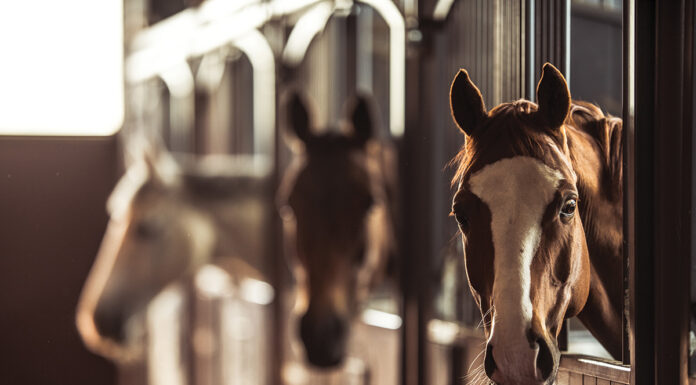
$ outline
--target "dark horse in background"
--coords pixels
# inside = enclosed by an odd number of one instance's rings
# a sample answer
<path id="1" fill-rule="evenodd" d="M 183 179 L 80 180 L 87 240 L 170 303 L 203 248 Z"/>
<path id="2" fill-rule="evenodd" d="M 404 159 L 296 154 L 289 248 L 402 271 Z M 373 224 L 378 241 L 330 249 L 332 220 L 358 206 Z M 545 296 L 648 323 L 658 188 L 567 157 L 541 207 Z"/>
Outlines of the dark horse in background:
<path id="1" fill-rule="evenodd" d="M 284 220 L 285 236 L 291 254 L 290 259 L 298 284 L 296 311 L 301 314 L 300 335 L 309 363 L 319 367 L 333 367 L 339 365 L 345 357 L 350 324 L 371 290 L 382 280 L 389 257 L 394 253 L 393 213 L 395 164 L 388 146 L 376 139 L 372 104 L 364 97 L 357 97 L 348 103 L 348 119 L 343 123 L 342 132 L 329 131 L 314 134 L 310 110 L 301 94 L 293 93 L 286 104 L 287 121 L 295 137 L 292 144 L 295 158 L 286 175 L 278 195 L 280 211 Z"/>
<path id="2" fill-rule="evenodd" d="M 460 70 L 453 81 L 450 94 L 451 112 L 456 124 L 466 136 L 466 144 L 455 159 L 458 168 L 453 182 L 457 188 L 453 201 L 453 212 L 460 227 L 465 253 L 465 265 L 471 291 L 482 313 L 487 341 L 484 363 L 485 374 L 497 384 L 552 384 L 555 378 L 560 358 L 557 340 L 564 319 L 577 316 L 608 351 L 616 358 L 621 357 L 622 317 L 622 164 L 621 120 L 604 115 L 599 108 L 588 103 L 572 102 L 566 81 L 556 68 L 546 63 L 537 90 L 538 104 L 523 100 L 502 104 L 487 112 L 482 97 L 465 70 Z"/>

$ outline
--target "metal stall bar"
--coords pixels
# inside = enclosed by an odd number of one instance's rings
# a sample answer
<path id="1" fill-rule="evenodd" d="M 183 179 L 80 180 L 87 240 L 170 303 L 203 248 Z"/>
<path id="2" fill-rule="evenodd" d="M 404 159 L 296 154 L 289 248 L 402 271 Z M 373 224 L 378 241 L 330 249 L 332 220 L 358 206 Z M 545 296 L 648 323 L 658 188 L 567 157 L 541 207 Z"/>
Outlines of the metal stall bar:
<path id="1" fill-rule="evenodd" d="M 389 26 L 390 40 L 390 97 L 389 118 L 391 135 L 396 138 L 403 136 L 405 127 L 404 125 L 405 113 L 405 90 L 406 72 L 405 68 L 406 58 L 406 34 L 404 17 L 394 3 L 390 0 L 358 0 L 371 7 L 380 14 Z"/>
<path id="2" fill-rule="evenodd" d="M 629 305 L 632 336 L 630 343 L 632 371 L 630 384 L 688 384 L 689 305 L 691 234 L 692 155 L 693 39 L 694 28 L 693 23 L 694 2 L 690 0 L 659 2 L 632 0 L 625 3 L 624 23 L 630 26 L 624 34 L 624 43 L 633 45 L 626 51 L 630 56 L 624 60 L 625 77 L 633 82 L 627 92 L 630 101 L 634 100 L 633 121 L 629 104 L 625 122 L 634 124 L 626 137 L 626 169 L 634 183 L 626 186 L 633 201 L 628 203 L 629 233 Z"/>
<path id="3" fill-rule="evenodd" d="M 187 150 L 191 141 L 193 132 L 195 111 L 194 88 L 194 77 L 188 64 L 184 61 L 178 63 L 174 63 L 159 73 L 159 77 L 163 82 L 167 89 L 169 94 L 169 130 L 170 147 L 176 151 L 183 151 Z"/>
<path id="4" fill-rule="evenodd" d="M 564 75 L 567 81 L 570 82 L 570 0 L 530 0 L 529 2 L 534 13 L 533 19 L 531 22 L 534 26 L 535 41 L 534 44 L 535 49 L 529 51 L 534 52 L 535 58 L 534 65 L 530 66 L 532 71 L 536 75 L 531 87 L 535 87 L 539 79 L 541 66 L 546 62 L 550 62 L 556 66 Z"/>
<path id="5" fill-rule="evenodd" d="M 181 20 L 185 21 L 175 25 L 185 30 L 185 41 L 189 44 L 172 44 L 172 38 L 165 33 L 172 27 L 171 21 L 165 21 L 164 27 L 156 26 L 139 34 L 134 44 L 137 48 L 127 59 L 127 80 L 131 83 L 138 83 L 158 74 L 165 82 L 174 98 L 193 98 L 193 77 L 186 62 L 188 58 L 202 56 L 223 46 L 232 45 L 238 47 L 249 59 L 253 68 L 254 147 L 253 166 L 262 174 L 267 174 L 271 170 L 275 144 L 275 59 L 269 44 L 263 35 L 256 29 L 270 19 L 269 7 L 265 6 L 249 6 L 245 8 L 238 8 L 236 13 L 228 15 L 214 22 L 206 23 L 201 27 L 194 24 L 195 17 L 188 10 L 174 16 L 174 21 Z M 173 119 L 173 122 L 185 121 L 189 124 L 179 130 L 175 130 L 176 146 L 171 146 L 176 150 L 184 149 L 187 142 L 185 129 L 190 133 L 193 122 L 193 110 L 186 119 Z M 180 60 L 181 66 L 172 66 L 172 60 Z M 186 67 L 186 71 L 182 70 L 182 65 Z"/>
<path id="6" fill-rule="evenodd" d="M 408 79 L 405 104 L 406 127 L 399 149 L 404 161 L 400 162 L 399 177 L 402 194 L 401 199 L 402 225 L 400 245 L 402 260 L 403 329 L 402 334 L 401 383 L 405 385 L 424 385 L 429 383 L 428 368 L 428 324 L 432 316 L 432 301 L 431 278 L 433 249 L 437 247 L 432 226 L 424 228 L 422 224 L 431 223 L 435 211 L 436 193 L 432 179 L 443 165 L 435 165 L 434 152 L 438 130 L 430 124 L 436 112 L 434 102 L 438 99 L 432 86 L 440 73 L 437 68 L 438 58 L 434 53 L 435 30 L 428 27 L 427 19 L 431 9 L 437 9 L 440 20 L 447 20 L 454 3 L 443 3 L 438 6 L 432 1 L 416 1 L 409 11 L 408 52 L 406 59 L 406 75 Z"/>
<path id="7" fill-rule="evenodd" d="M 623 184 L 624 195 L 623 210 L 623 280 L 624 292 L 629 294 L 624 297 L 624 307 L 622 349 L 622 364 L 629 365 L 635 361 L 631 356 L 634 346 L 632 339 L 631 324 L 636 310 L 633 304 L 634 300 L 634 294 L 632 274 L 635 267 L 635 220 L 633 207 L 635 207 L 635 124 L 634 120 L 635 114 L 635 39 L 636 35 L 635 26 L 635 4 L 633 0 L 628 0 L 623 3 L 623 23 L 622 36 L 623 42 L 622 63 L 623 81 L 622 108 L 623 130 L 623 173 L 624 177 Z"/>
<path id="8" fill-rule="evenodd" d="M 536 0 L 525 0 L 525 12 L 524 16 L 525 24 L 525 52 L 526 58 L 524 76 L 526 84 L 524 97 L 531 101 L 535 101 L 536 95 L 535 89 L 536 85 L 535 55 L 536 49 L 535 39 L 536 23 L 536 8 L 535 6 Z"/>

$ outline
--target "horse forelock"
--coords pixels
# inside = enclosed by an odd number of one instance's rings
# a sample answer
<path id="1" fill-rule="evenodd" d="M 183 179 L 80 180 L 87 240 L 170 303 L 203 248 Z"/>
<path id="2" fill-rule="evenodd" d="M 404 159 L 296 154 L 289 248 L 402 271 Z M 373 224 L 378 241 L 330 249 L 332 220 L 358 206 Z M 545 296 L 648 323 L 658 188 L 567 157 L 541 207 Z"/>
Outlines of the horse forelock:
<path id="1" fill-rule="evenodd" d="M 451 182 L 452 186 L 459 185 L 463 180 L 464 176 L 475 170 L 471 170 L 472 166 L 478 163 L 482 166 L 504 157 L 521 156 L 526 156 L 543 159 L 546 151 L 546 138 L 558 139 L 558 138 L 539 128 L 534 114 L 538 108 L 535 103 L 525 100 L 517 100 L 517 101 L 501 104 L 488 112 L 488 118 L 483 125 L 478 129 L 476 137 L 467 137 L 463 146 L 450 163 L 456 170 Z"/>

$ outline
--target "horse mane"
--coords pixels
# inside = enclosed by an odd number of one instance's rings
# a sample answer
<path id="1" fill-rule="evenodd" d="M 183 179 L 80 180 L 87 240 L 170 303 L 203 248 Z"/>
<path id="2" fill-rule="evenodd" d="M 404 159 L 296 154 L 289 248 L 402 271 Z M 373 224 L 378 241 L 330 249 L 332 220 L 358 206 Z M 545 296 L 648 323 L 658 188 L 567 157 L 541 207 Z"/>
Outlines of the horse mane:
<path id="1" fill-rule="evenodd" d="M 523 99 L 501 104 L 487 113 L 489 118 L 479 130 L 483 133 L 474 139 L 467 137 L 464 144 L 449 164 L 457 169 L 451 181 L 452 186 L 457 185 L 480 154 L 487 149 L 505 144 L 509 152 L 519 155 L 539 158 L 543 157 L 545 142 L 542 137 L 544 132 L 536 129 L 534 113 L 538 110 L 537 104 Z M 564 125 L 589 135 L 598 147 L 606 169 L 605 178 L 609 178 L 604 185 L 611 186 L 611 197 L 620 198 L 622 187 L 622 160 L 623 156 L 622 139 L 622 122 L 620 118 L 604 114 L 598 106 L 588 102 L 573 100 Z M 504 142 L 499 139 L 502 137 L 507 138 Z"/>
<path id="2" fill-rule="evenodd" d="M 538 157 L 543 155 L 544 150 L 540 142 L 536 140 L 531 130 L 519 128 L 533 126 L 534 114 L 538 109 L 537 104 L 523 99 L 501 104 L 491 110 L 487 114 L 488 118 L 483 125 L 477 129 L 482 134 L 473 139 L 467 136 L 464 144 L 448 165 L 457 167 L 451 182 L 452 187 L 457 185 L 480 154 L 487 149 L 499 146 L 503 143 L 499 139 L 503 137 L 507 138 L 506 145 L 510 146 L 509 150 L 517 154 Z"/>
<path id="3" fill-rule="evenodd" d="M 623 169 L 622 165 L 623 159 L 622 120 L 609 114 L 605 115 L 598 106 L 588 102 L 580 101 L 573 101 L 570 112 L 565 124 L 573 127 L 588 134 L 594 141 L 600 150 L 599 154 L 603 161 L 605 168 L 603 185 L 610 189 L 606 195 L 614 200 L 622 199 L 623 183 Z"/>

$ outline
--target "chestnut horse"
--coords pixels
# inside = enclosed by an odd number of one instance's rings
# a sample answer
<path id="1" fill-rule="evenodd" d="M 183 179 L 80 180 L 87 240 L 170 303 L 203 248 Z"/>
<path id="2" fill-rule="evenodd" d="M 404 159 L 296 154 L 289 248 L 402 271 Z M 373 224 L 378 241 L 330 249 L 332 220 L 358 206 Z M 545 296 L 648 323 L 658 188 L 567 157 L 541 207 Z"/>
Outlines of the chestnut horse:
<path id="1" fill-rule="evenodd" d="M 370 290 L 382 277 L 388 257 L 393 253 L 392 208 L 393 196 L 391 191 L 395 165 L 390 164 L 388 147 L 376 139 L 370 103 L 360 96 L 350 104 L 349 118 L 344 133 L 330 132 L 322 134 L 313 133 L 309 110 L 302 97 L 294 92 L 286 106 L 288 122 L 296 138 L 294 148 L 295 158 L 286 175 L 278 194 L 280 211 L 284 221 L 285 236 L 298 285 L 297 312 L 303 315 L 300 321 L 300 338 L 303 343 L 308 361 L 317 367 L 331 367 L 339 365 L 345 357 L 350 324 Z"/>
<path id="2" fill-rule="evenodd" d="M 453 212 L 459 225 L 465 252 L 465 263 L 470 289 L 482 313 L 487 341 L 483 366 L 487 377 L 499 384 L 552 384 L 555 378 L 560 358 L 557 338 L 565 318 L 577 316 L 614 357 L 621 356 L 622 318 L 622 124 L 620 119 L 604 115 L 598 107 L 585 102 L 572 102 L 565 79 L 555 67 L 546 63 L 537 88 L 537 104 L 524 100 L 502 104 L 487 112 L 481 94 L 463 68 L 455 77 L 449 94 L 453 120 L 466 136 L 466 144 L 455 159 L 457 170 L 453 182 L 458 187 L 453 200 Z"/>
<path id="3" fill-rule="evenodd" d="M 144 310 L 153 298 L 170 284 L 189 278 L 204 264 L 215 263 L 224 268 L 235 278 L 253 278 L 262 281 L 261 274 L 240 258 L 256 255 L 265 242 L 258 228 L 263 225 L 259 222 L 268 216 L 268 209 L 255 198 L 250 199 L 250 189 L 258 196 L 261 181 L 245 172 L 208 173 L 194 167 L 183 169 L 163 148 L 149 145 L 122 177 L 107 202 L 110 220 L 96 259 L 87 279 L 78 304 L 76 320 L 78 329 L 85 344 L 94 352 L 118 362 L 142 360 L 144 351 Z"/>

